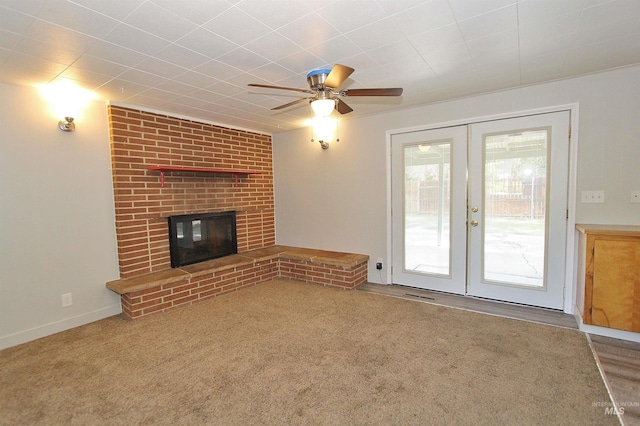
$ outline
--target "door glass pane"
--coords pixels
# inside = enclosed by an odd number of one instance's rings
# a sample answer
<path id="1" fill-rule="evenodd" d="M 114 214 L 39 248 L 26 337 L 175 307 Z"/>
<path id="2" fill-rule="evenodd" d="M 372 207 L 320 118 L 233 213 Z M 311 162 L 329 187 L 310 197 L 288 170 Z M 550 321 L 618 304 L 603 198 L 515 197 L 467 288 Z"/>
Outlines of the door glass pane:
<path id="1" fill-rule="evenodd" d="M 404 150 L 404 270 L 421 273 L 443 275 L 450 275 L 450 156 L 451 140 L 426 142 L 416 145 L 405 145 Z"/>
<path id="2" fill-rule="evenodd" d="M 484 140 L 483 271 L 483 281 L 534 287 L 543 287 L 545 274 L 545 255 L 547 187 L 548 129 L 539 129 L 507 134 L 485 135 Z"/>

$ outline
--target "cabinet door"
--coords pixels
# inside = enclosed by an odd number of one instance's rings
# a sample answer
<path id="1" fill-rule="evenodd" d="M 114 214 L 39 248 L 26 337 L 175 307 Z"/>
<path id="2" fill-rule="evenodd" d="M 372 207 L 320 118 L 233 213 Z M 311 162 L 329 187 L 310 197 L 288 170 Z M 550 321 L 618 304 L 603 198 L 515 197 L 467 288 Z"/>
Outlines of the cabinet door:
<path id="1" fill-rule="evenodd" d="M 640 332 L 640 239 L 609 239 L 595 238 L 592 304 L 592 324 L 600 326 L 636 332 Z"/>

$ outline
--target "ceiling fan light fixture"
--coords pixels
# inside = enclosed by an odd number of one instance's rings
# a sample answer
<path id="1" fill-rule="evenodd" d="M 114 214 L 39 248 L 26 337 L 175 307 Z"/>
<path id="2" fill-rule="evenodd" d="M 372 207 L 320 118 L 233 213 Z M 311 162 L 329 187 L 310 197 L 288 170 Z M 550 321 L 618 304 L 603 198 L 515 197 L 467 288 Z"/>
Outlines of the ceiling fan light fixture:
<path id="1" fill-rule="evenodd" d="M 331 99 L 318 99 L 311 102 L 312 109 L 316 115 L 322 117 L 326 117 L 331 114 L 331 113 L 335 108 L 335 101 Z"/>

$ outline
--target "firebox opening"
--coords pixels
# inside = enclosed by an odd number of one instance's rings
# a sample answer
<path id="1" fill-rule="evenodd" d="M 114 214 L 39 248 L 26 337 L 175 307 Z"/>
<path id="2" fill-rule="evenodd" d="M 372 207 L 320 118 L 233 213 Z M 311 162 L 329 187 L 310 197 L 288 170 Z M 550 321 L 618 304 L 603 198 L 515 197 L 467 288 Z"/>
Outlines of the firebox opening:
<path id="1" fill-rule="evenodd" d="M 235 211 L 195 214 L 172 216 L 168 217 L 171 264 L 172 268 L 183 266 L 229 255 L 237 253 L 236 222 L 236 216 Z"/>

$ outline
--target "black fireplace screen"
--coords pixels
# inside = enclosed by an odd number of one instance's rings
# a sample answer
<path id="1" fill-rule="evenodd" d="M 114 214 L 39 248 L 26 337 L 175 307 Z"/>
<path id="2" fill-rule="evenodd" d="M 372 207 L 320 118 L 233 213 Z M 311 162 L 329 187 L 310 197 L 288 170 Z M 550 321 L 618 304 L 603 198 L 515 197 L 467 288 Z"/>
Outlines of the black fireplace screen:
<path id="1" fill-rule="evenodd" d="M 236 216 L 234 211 L 226 212 L 197 214 L 173 216 L 169 217 L 169 223 L 171 266 L 174 268 L 237 253 L 236 224 Z"/>

